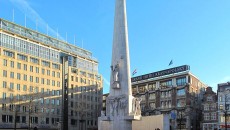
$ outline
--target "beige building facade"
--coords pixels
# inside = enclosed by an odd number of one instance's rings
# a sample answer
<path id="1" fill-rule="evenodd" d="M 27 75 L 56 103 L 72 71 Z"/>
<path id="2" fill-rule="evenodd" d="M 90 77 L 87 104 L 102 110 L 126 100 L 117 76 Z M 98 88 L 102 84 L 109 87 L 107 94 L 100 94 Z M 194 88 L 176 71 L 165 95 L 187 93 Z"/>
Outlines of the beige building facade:
<path id="1" fill-rule="evenodd" d="M 56 128 L 61 127 L 66 130 L 79 129 L 97 129 L 97 119 L 102 103 L 102 93 L 103 81 L 102 77 L 98 72 L 98 63 L 96 59 L 92 57 L 92 53 L 65 42 L 59 40 L 55 38 L 51 37 L 2 19 L 0 19 L 0 87 L 1 106 L 0 113 L 0 128 L 12 128 L 16 126 L 17 128 L 28 127 L 49 128 Z"/>

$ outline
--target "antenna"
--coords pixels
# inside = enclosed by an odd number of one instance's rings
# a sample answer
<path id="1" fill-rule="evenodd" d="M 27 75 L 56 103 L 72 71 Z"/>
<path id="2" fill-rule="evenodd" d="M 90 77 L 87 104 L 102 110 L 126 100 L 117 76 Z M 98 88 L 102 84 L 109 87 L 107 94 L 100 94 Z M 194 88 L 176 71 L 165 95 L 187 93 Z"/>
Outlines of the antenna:
<path id="1" fill-rule="evenodd" d="M 66 43 L 67 41 L 67 31 L 66 33 Z"/>
<path id="2" fill-rule="evenodd" d="M 12 20 L 14 23 L 14 8 L 12 13 L 13 17 L 12 15 Z"/>
<path id="3" fill-rule="evenodd" d="M 37 29 L 38 25 L 38 20 L 36 18 L 36 31 L 38 31 L 38 27 Z"/>
<path id="4" fill-rule="evenodd" d="M 48 36 L 48 24 L 46 24 L 46 28 L 47 34 Z"/>
<path id="5" fill-rule="evenodd" d="M 75 44 L 75 34 L 74 36 L 74 46 Z"/>
<path id="6" fill-rule="evenodd" d="M 25 28 L 26 26 L 26 13 L 25 16 L 25 22 L 24 20 L 25 24 Z"/>
<path id="7" fill-rule="evenodd" d="M 58 27 L 57 29 L 57 40 L 58 38 Z"/>

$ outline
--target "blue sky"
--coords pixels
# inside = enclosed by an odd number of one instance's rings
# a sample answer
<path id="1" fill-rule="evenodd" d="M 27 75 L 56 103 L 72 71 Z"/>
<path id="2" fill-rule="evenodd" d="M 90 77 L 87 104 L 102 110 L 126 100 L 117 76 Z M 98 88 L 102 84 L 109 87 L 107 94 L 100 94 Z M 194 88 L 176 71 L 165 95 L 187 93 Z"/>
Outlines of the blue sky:
<path id="1" fill-rule="evenodd" d="M 173 59 L 173 63 L 172 67 L 183 65 L 185 64 L 190 65 L 191 72 L 199 78 L 205 83 L 211 86 L 216 90 L 217 83 L 230 81 L 230 58 L 229 54 L 230 50 L 230 0 L 224 0 L 219 1 L 215 0 L 164 0 L 127 0 L 127 8 L 131 67 L 131 71 L 137 69 L 137 73 L 135 76 L 169 68 L 168 65 L 171 59 Z M 66 32 L 68 42 L 73 43 L 75 34 L 77 45 L 92 52 L 94 57 L 98 58 L 99 64 L 99 72 L 104 76 L 104 93 L 108 92 L 109 88 L 110 70 L 114 15 L 115 0 L 25 0 L 0 0 L 0 17 L 12 21 L 12 15 L 14 9 L 14 20 L 17 24 L 24 25 L 25 13 L 27 18 L 26 26 L 32 29 L 36 29 L 36 21 L 38 21 L 38 30 L 43 33 L 47 33 L 46 29 L 48 24 L 48 34 L 56 37 L 56 31 L 58 30 L 61 39 L 66 39 Z"/>

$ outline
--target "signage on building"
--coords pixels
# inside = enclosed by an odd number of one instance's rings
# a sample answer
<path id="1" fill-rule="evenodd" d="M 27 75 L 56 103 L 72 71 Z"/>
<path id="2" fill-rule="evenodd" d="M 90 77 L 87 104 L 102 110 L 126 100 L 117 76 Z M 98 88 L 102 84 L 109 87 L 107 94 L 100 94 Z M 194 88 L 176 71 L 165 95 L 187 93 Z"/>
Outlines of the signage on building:
<path id="1" fill-rule="evenodd" d="M 220 125 L 221 128 L 225 128 L 225 125 Z M 230 125 L 226 125 L 226 128 L 230 128 Z"/>
<path id="2" fill-rule="evenodd" d="M 135 77 L 131 78 L 131 80 L 132 82 L 144 80 L 148 79 L 162 76 L 171 74 L 176 73 L 177 73 L 189 70 L 191 68 L 187 65 L 185 65 L 177 67 L 164 70 L 151 73 Z"/>

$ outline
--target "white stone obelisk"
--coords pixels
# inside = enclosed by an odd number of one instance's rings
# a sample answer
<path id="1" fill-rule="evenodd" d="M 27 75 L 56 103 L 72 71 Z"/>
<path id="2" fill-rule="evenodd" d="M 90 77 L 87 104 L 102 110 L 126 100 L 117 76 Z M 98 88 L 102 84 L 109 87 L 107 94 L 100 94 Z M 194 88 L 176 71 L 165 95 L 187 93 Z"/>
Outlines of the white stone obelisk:
<path id="1" fill-rule="evenodd" d="M 116 0 L 115 14 L 114 27 L 113 46 L 112 51 L 111 74 L 110 81 L 110 93 L 106 100 L 106 115 L 102 114 L 99 118 L 99 130 L 132 130 L 132 120 L 139 120 L 141 116 L 140 107 L 140 100 L 132 96 L 131 82 L 130 69 L 130 59 L 129 54 L 128 35 L 127 20 L 126 11 L 126 0 Z"/>

